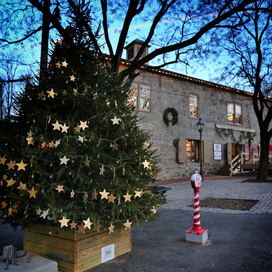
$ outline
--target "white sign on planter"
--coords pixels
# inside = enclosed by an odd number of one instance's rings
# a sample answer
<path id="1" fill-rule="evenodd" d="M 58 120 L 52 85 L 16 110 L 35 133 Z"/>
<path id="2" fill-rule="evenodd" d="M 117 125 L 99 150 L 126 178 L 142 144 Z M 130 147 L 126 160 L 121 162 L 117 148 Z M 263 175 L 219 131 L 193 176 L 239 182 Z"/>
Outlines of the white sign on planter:
<path id="1" fill-rule="evenodd" d="M 115 258 L 115 248 L 113 243 L 112 245 L 111 245 L 101 248 L 101 263 L 102 263 L 106 262 Z"/>

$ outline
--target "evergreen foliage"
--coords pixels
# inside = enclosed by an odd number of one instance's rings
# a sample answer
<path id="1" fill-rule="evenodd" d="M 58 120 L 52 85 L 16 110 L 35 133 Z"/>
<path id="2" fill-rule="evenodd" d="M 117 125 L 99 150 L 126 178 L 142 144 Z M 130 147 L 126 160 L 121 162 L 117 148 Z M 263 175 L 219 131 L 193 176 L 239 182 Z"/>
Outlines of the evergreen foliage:
<path id="1" fill-rule="evenodd" d="M 157 163 L 158 159 L 152 149 L 152 144 L 148 144 L 149 136 L 137 126 L 138 118 L 131 104 L 131 89 L 126 83 L 121 82 L 117 74 L 111 73 L 107 65 L 101 62 L 82 33 L 75 35 L 73 40 L 56 42 L 48 69 L 42 73 L 38 88 L 27 88 L 25 95 L 19 98 L 20 108 L 20 121 L 25 123 L 20 135 L 1 139 L 1 177 L 1 197 L 2 219 L 13 227 L 21 226 L 25 229 L 39 223 L 72 228 L 76 225 L 90 228 L 89 220 L 98 231 L 100 225 L 105 228 L 119 226 L 130 227 L 131 222 L 153 221 L 158 217 L 157 208 L 164 201 L 163 197 L 152 193 L 151 189 L 147 185 L 154 180 L 158 170 Z"/>

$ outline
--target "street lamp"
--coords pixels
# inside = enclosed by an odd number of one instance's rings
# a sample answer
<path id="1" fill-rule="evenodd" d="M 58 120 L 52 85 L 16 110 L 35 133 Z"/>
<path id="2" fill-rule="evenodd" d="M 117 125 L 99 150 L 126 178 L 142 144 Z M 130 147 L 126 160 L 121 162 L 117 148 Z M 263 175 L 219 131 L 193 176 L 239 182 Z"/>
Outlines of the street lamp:
<path id="1" fill-rule="evenodd" d="M 202 178 L 202 180 L 204 180 L 202 170 L 203 153 L 202 150 L 202 132 L 204 128 L 205 124 L 200 117 L 199 119 L 196 125 L 197 125 L 198 129 L 199 129 L 200 137 L 200 152 L 201 156 L 200 161 L 200 174 Z"/>

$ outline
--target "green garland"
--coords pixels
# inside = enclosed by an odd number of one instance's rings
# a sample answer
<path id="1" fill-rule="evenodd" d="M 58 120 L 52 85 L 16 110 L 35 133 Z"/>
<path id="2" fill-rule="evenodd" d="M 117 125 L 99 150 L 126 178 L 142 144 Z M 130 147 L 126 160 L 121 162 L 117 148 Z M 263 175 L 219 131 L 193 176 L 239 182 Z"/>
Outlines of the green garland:
<path id="1" fill-rule="evenodd" d="M 173 108 L 168 108 L 164 111 L 163 118 L 163 119 L 166 125 L 168 126 L 172 126 L 178 123 L 178 112 Z M 168 114 L 171 113 L 172 115 L 172 120 L 169 120 L 168 118 Z"/>
<path id="2" fill-rule="evenodd" d="M 222 134 L 226 137 L 232 136 L 231 137 L 235 143 L 239 144 L 245 139 L 250 139 L 254 140 L 254 138 L 256 135 L 256 133 L 247 132 L 241 131 L 240 132 L 239 140 L 237 140 L 234 136 L 233 130 L 231 129 L 220 129 L 216 128 L 216 131 L 222 139 Z"/>

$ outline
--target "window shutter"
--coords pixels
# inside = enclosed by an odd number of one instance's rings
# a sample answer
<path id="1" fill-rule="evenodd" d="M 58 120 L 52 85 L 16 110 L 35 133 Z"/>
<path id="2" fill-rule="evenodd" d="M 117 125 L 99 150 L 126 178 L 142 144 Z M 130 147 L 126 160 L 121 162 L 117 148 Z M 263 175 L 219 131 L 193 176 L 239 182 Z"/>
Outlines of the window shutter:
<path id="1" fill-rule="evenodd" d="M 180 163 L 185 163 L 186 161 L 186 140 L 184 139 L 179 138 L 178 140 L 177 157 L 177 162 Z"/>
<path id="2" fill-rule="evenodd" d="M 229 165 L 232 159 L 232 143 L 229 143 L 228 141 L 227 146 L 227 161 Z"/>
<path id="3" fill-rule="evenodd" d="M 211 150 L 211 141 L 205 140 L 204 143 L 204 149 L 203 147 L 204 151 L 203 162 L 206 163 L 211 163 L 211 155 L 212 157 Z"/>

